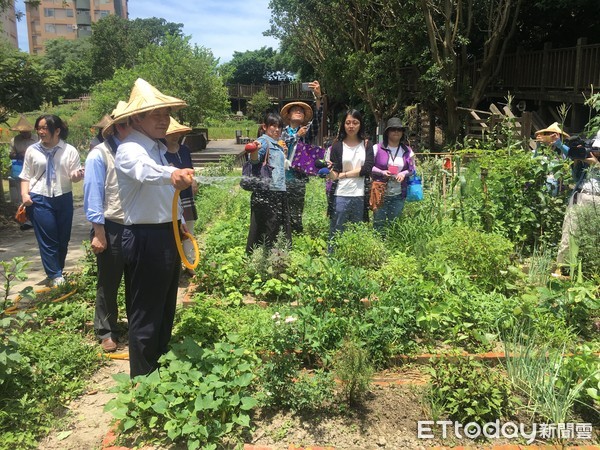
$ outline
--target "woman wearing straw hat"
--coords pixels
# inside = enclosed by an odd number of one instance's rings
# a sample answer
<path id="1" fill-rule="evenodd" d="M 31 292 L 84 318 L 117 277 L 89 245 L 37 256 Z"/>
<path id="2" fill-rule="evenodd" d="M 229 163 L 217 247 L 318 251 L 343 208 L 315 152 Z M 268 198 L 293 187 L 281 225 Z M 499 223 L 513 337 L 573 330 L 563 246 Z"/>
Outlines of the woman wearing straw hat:
<path id="1" fill-rule="evenodd" d="M 34 126 L 41 140 L 27 149 L 21 174 L 21 192 L 23 203 L 27 208 L 27 215 L 32 221 L 44 269 L 52 286 L 64 283 L 63 273 L 72 226 L 73 210 L 72 182 L 78 182 L 83 178 L 84 170 L 81 166 L 79 154 L 75 148 L 64 141 L 68 135 L 68 127 L 58 116 L 47 114 L 37 118 Z"/>
<path id="2" fill-rule="evenodd" d="M 184 135 L 190 132 L 191 128 L 180 124 L 171 116 L 169 127 L 166 134 L 166 138 L 167 152 L 165 156 L 169 164 L 180 169 L 186 168 L 193 169 L 192 158 L 190 148 L 180 142 Z M 192 186 L 180 192 L 180 197 L 184 216 L 187 228 L 193 233 L 194 227 L 194 222 L 197 218 L 197 213 L 194 200 L 194 197 L 198 190 L 198 186 L 194 179 Z M 183 240 L 184 251 L 190 261 L 193 260 L 194 247 L 190 239 Z M 186 269 L 187 273 L 192 276 L 195 274 L 194 269 Z"/>
<path id="3" fill-rule="evenodd" d="M 130 376 L 146 375 L 157 368 L 160 356 L 167 352 L 175 314 L 181 260 L 177 250 L 173 228 L 171 207 L 175 189 L 183 190 L 191 186 L 194 173 L 193 169 L 178 169 L 169 165 L 165 157 L 167 149 L 163 142 L 169 125 L 171 112 L 188 105 L 183 101 L 163 94 L 144 80 L 138 79 L 135 83 L 127 105 L 122 113 L 113 118 L 117 122 L 127 121 L 132 129 L 126 139 L 119 145 L 115 162 L 125 226 L 122 243 L 125 273 L 127 312 L 129 327 Z M 187 232 L 187 228 L 182 224 L 182 231 Z"/>
<path id="4" fill-rule="evenodd" d="M 290 166 L 295 154 L 298 142 L 304 142 L 309 143 L 317 130 L 322 116 L 321 100 L 323 96 L 319 81 L 308 82 L 308 88 L 313 94 L 315 101 L 316 115 L 310 105 L 304 102 L 296 101 L 286 104 L 281 110 L 281 115 L 286 125 L 281 136 L 287 145 L 286 159 L 286 179 L 288 204 L 290 219 L 290 224 L 292 231 L 300 233 L 303 231 L 302 218 L 305 201 L 306 184 L 308 180 L 308 176 L 302 172 L 295 169 Z M 316 116 L 315 122 L 312 117 Z"/>
<path id="5" fill-rule="evenodd" d="M 84 209 L 87 219 L 92 225 L 90 236 L 92 252 L 96 255 L 97 269 L 97 280 L 94 329 L 104 352 L 116 352 L 119 335 L 118 326 L 118 307 L 117 303 L 118 291 L 124 271 L 124 264 L 122 252 L 122 236 L 124 228 L 124 215 L 119 196 L 119 190 L 114 160 L 118 146 L 130 131 L 127 122 L 116 124 L 111 119 L 103 125 L 102 142 L 91 150 L 85 161 L 86 175 L 84 181 Z M 120 101 L 112 114 L 113 118 L 126 106 L 126 102 Z"/>

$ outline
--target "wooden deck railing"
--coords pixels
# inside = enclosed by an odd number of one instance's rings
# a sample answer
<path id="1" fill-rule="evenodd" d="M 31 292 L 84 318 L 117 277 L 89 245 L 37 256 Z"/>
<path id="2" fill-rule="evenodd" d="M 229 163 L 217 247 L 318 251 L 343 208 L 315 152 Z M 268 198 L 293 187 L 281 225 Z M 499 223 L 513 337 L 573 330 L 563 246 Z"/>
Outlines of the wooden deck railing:
<path id="1" fill-rule="evenodd" d="M 574 94 L 573 98 L 582 104 L 584 100 L 580 93 L 590 94 L 591 86 L 600 87 L 600 44 L 587 45 L 585 39 L 580 39 L 575 47 L 553 49 L 550 44 L 546 44 L 543 50 L 527 52 L 521 51 L 511 54 L 505 55 L 498 75 L 490 84 L 488 92 L 506 92 L 535 93 L 543 97 L 543 94 L 550 91 Z M 228 85 L 230 98 L 249 99 L 259 91 L 266 90 L 269 96 L 278 100 L 311 99 L 313 94 L 301 90 L 301 82 L 275 85 Z M 414 93 L 418 91 L 418 82 L 419 74 L 415 67 L 405 67 L 400 70 L 401 87 L 403 91 Z M 468 77 L 473 85 L 480 76 L 481 61 L 477 61 L 469 65 L 463 76 Z"/>

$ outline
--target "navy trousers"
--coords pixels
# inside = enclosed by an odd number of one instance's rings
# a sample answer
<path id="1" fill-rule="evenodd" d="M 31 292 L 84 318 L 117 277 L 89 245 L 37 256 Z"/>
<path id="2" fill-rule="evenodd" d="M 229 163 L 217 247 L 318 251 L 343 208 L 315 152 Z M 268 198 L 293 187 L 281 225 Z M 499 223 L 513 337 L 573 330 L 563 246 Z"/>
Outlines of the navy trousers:
<path id="1" fill-rule="evenodd" d="M 136 225 L 124 226 L 122 244 L 126 293 L 126 307 L 129 326 L 129 342 L 130 376 L 147 375 L 158 367 L 158 358 L 167 351 L 175 315 L 181 260 L 176 248 L 175 240 L 171 223 L 152 225 Z"/>
<path id="2" fill-rule="evenodd" d="M 122 238 L 124 225 L 109 220 L 105 220 L 104 228 L 107 247 L 104 251 L 96 255 L 98 273 L 97 274 L 96 304 L 95 308 L 94 329 L 99 339 L 111 338 L 116 341 L 118 337 L 117 325 L 118 315 L 117 297 L 120 284 L 123 277 L 124 265 L 122 251 Z M 94 232 L 92 228 L 91 237 L 92 239 Z"/>
<path id="3" fill-rule="evenodd" d="M 73 197 L 71 192 L 59 196 L 49 197 L 37 194 L 31 194 L 32 205 L 27 208 L 27 214 L 32 223 L 39 248 L 43 266 L 48 278 L 53 279 L 61 277 L 65 263 L 71 232 L 73 216 Z"/>

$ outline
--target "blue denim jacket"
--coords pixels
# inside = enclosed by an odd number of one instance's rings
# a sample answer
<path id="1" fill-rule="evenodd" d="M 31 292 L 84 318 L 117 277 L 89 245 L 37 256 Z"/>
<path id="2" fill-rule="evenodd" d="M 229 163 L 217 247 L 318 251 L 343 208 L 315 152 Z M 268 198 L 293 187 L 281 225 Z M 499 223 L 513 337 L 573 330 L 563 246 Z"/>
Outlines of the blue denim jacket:
<path id="1" fill-rule="evenodd" d="M 268 164 L 273 168 L 272 177 L 272 181 L 270 187 L 270 191 L 286 191 L 285 172 L 285 154 L 283 148 L 273 139 L 264 133 L 262 136 L 257 139 L 261 144 L 261 147 L 258 153 L 259 161 L 263 163 L 266 153 L 268 147 L 269 151 L 269 159 Z"/>

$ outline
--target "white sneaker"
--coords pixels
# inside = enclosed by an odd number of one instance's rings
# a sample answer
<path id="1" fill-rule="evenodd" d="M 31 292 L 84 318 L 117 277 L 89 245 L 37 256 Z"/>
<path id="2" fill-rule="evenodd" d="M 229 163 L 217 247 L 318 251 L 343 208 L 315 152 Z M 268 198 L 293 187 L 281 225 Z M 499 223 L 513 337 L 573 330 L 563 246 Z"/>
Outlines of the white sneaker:
<path id="1" fill-rule="evenodd" d="M 51 280 L 51 285 L 52 287 L 59 286 L 65 283 L 66 279 L 65 281 L 64 277 L 61 276 Z"/>

